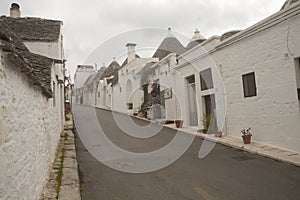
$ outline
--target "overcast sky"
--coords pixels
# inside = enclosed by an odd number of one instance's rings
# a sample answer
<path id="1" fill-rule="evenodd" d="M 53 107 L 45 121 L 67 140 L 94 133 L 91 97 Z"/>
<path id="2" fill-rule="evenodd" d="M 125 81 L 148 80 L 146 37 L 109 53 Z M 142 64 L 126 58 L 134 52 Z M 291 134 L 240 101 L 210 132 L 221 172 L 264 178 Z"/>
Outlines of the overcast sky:
<path id="1" fill-rule="evenodd" d="M 21 0 L 17 1 L 5 0 L 0 0 L 0 15 L 9 15 L 9 10 L 11 3 L 16 2 L 21 6 L 21 16 L 39 17 L 60 20 L 64 23 L 63 27 L 65 56 L 68 61 L 67 64 L 68 71 L 73 75 L 76 69 L 77 64 L 96 64 L 102 67 L 102 63 L 109 64 L 113 57 L 117 57 L 120 63 L 122 56 L 126 52 L 125 43 L 130 42 L 138 43 L 137 47 L 144 48 L 148 48 L 148 54 L 152 54 L 167 33 L 167 28 L 171 27 L 184 46 L 192 36 L 195 28 L 198 28 L 203 36 L 207 38 L 214 35 L 220 35 L 227 31 L 235 29 L 244 29 L 267 17 L 280 10 L 286 0 L 185 0 L 84 0 Z M 140 44 L 144 40 L 145 44 Z"/>

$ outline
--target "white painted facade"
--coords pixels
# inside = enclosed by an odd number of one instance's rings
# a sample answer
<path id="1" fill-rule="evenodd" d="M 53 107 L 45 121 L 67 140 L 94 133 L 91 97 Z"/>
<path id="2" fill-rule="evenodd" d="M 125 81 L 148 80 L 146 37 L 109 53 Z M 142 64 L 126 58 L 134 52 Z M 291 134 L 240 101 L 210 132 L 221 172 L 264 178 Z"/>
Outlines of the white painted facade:
<path id="1" fill-rule="evenodd" d="M 188 65 L 179 69 L 181 71 L 190 66 L 189 68 L 196 66 L 197 70 L 194 74 L 199 78 L 199 70 L 209 67 L 216 70 L 213 77 L 217 77 L 220 72 L 224 82 L 226 98 L 226 123 L 223 131 L 232 136 L 241 137 L 240 131 L 245 128 L 251 127 L 254 140 L 271 145 L 295 151 L 300 153 L 300 137 L 299 132 L 300 128 L 299 101 L 297 95 L 297 88 L 299 88 L 299 67 L 300 47 L 300 38 L 298 34 L 300 30 L 300 5 L 296 4 L 291 9 L 285 10 L 279 12 L 257 24 L 224 41 L 207 53 L 204 52 L 201 46 L 193 49 L 182 56 L 191 58 L 192 64 Z M 250 72 L 254 72 L 256 81 L 257 91 L 257 96 L 245 98 L 243 91 L 242 75 Z M 197 96 L 201 101 L 202 97 L 208 94 L 200 91 L 200 87 L 199 80 L 196 80 Z M 217 119 L 222 117 L 223 113 L 218 109 L 218 105 L 222 106 L 222 102 L 217 103 Z M 198 113 L 202 113 L 201 107 L 202 103 L 200 101 L 198 109 Z M 186 69 L 185 75 L 192 73 L 192 69 Z M 220 91 L 219 87 L 215 85 L 215 92 L 209 91 L 214 93 Z M 220 84 L 214 79 L 214 84 Z M 189 56 L 198 54 L 198 57 Z M 222 91 L 219 95 L 222 97 Z"/>
<path id="2" fill-rule="evenodd" d="M 83 87 L 85 82 L 88 78 L 91 75 L 95 73 L 94 67 L 92 66 L 90 66 L 78 65 L 75 73 L 74 80 L 74 88 L 77 89 Z"/>
<path id="3" fill-rule="evenodd" d="M 177 64 L 176 58 L 177 58 L 176 54 L 172 53 L 163 59 L 152 66 L 148 73 L 148 84 L 149 82 L 148 90 L 149 94 L 151 90 L 151 84 L 157 80 L 160 86 L 161 95 L 163 96 L 163 91 L 168 90 L 172 91 L 172 96 L 164 99 L 162 104 L 166 107 L 161 111 L 162 117 L 169 120 L 184 119 L 183 117 L 186 113 L 185 107 L 186 103 L 183 92 L 184 90 L 184 80 L 182 76 L 178 72 L 173 69 Z"/>
<path id="4" fill-rule="evenodd" d="M 90 101 L 94 98 L 95 98 L 95 94 L 91 94 L 91 92 L 86 88 L 84 88 L 84 85 L 88 78 L 92 75 L 96 73 L 96 72 L 93 66 L 85 65 L 78 65 L 74 76 L 74 90 L 75 102 L 78 104 L 83 104 L 95 106 L 95 100 L 92 102 L 94 102 L 93 105 Z"/>
<path id="5" fill-rule="evenodd" d="M 53 162 L 59 138 L 64 126 L 65 119 L 64 110 L 64 82 L 65 70 L 63 52 L 63 44 L 61 30 L 60 26 L 60 32 L 56 41 L 50 42 L 43 42 L 25 41 L 24 43 L 30 52 L 53 59 L 53 66 L 42 66 L 51 68 L 51 74 L 45 74 L 45 71 L 40 74 L 45 76 L 38 84 L 50 86 L 53 93 L 52 98 L 46 97 L 51 95 L 51 90 L 47 96 L 43 94 L 41 87 L 37 85 L 30 79 L 27 73 L 21 72 L 20 66 L 16 63 L 8 62 L 6 58 L 7 52 L 5 54 L 0 47 L 0 51 L 0 134 L 0 199 L 27 199 L 39 199 L 40 195 L 49 175 L 49 168 Z M 19 5 L 14 5 L 17 6 L 13 17 L 17 19 L 20 15 L 19 10 Z M 51 83 L 45 82 L 50 76 L 51 76 Z M 21 58 L 23 52 L 16 52 Z M 45 38 L 32 38 L 38 40 L 42 40 Z M 26 25 L 21 22 L 20 26 Z M 19 37 L 18 33 L 15 34 Z"/>
<path id="6" fill-rule="evenodd" d="M 63 59 L 63 51 L 62 46 L 63 42 L 60 33 L 60 39 L 59 37 L 58 41 L 52 42 L 27 42 L 29 41 L 24 42 L 25 46 L 30 50 L 30 52 L 41 55 L 51 58 L 61 60 Z"/>
<path id="7" fill-rule="evenodd" d="M 96 99 L 96 107 L 104 108 L 108 109 L 112 109 L 113 99 L 113 88 L 112 84 L 107 82 L 107 78 L 104 78 L 100 80 L 97 88 Z"/>
<path id="8" fill-rule="evenodd" d="M 208 96 L 214 96 L 217 131 L 223 131 L 223 136 L 227 135 L 241 138 L 241 130 L 251 127 L 253 136 L 252 140 L 292 151 L 300 152 L 300 113 L 300 102 L 299 98 L 300 80 L 300 39 L 299 35 L 300 29 L 300 2 L 291 5 L 288 9 L 284 9 L 264 20 L 222 41 L 222 37 L 214 36 L 180 56 L 171 54 L 160 61 L 149 58 L 133 58 L 118 72 L 119 82 L 112 90 L 112 110 L 128 113 L 127 103 L 133 103 L 133 110 L 139 109 L 143 101 L 143 90 L 141 90 L 141 71 L 148 62 L 155 62 L 151 68 L 148 78 L 149 83 L 155 80 L 159 80 L 161 92 L 167 89 L 172 92 L 172 96 L 164 100 L 166 120 L 183 119 L 185 126 L 196 126 L 203 128 L 204 113 L 208 110 L 205 103 Z M 242 76 L 254 71 L 257 95 L 252 97 L 244 97 L 243 81 Z M 208 89 L 201 89 L 200 72 L 211 69 L 213 87 Z M 108 108 L 106 96 L 101 93 L 111 94 L 104 81 L 98 89 L 101 95 L 96 104 Z M 187 83 L 186 78 L 193 75 L 195 79 L 192 84 Z M 191 96 L 191 91 L 195 91 L 195 101 L 191 106 Z"/>
<path id="9" fill-rule="evenodd" d="M 43 188 L 43 185 L 48 177 L 48 169 L 54 158 L 56 148 L 61 131 L 59 115 L 59 110 L 58 103 L 53 106 L 53 99 L 49 99 L 42 94 L 38 86 L 33 86 L 24 73 L 20 73 L 20 69 L 6 62 L 2 50 L 0 49 L 1 62 L 0 63 L 0 89 L 1 87 L 0 115 L 0 199 L 38 199 Z"/>
<path id="10" fill-rule="evenodd" d="M 143 102 L 143 90 L 141 90 L 140 78 L 141 77 L 136 74 L 148 63 L 152 62 L 156 62 L 159 60 L 155 58 L 135 58 L 118 71 L 119 81 L 117 85 L 113 87 L 112 96 L 112 109 L 115 110 L 122 112 L 127 112 L 127 103 L 132 103 L 133 105 L 133 110 L 139 109 L 141 105 Z"/>
<path id="11" fill-rule="evenodd" d="M 28 48 L 30 52 L 60 61 L 60 63 L 56 62 L 53 68 L 51 76 L 52 84 L 52 88 L 54 88 L 55 94 L 53 95 L 55 99 L 56 107 L 60 110 L 58 111 L 59 115 L 60 122 L 59 126 L 62 131 L 63 128 L 65 119 L 64 104 L 65 106 L 64 91 L 64 80 L 65 74 L 64 57 L 63 48 L 62 31 L 61 29 L 57 41 L 49 42 L 26 41 L 24 43 L 27 48 Z"/>

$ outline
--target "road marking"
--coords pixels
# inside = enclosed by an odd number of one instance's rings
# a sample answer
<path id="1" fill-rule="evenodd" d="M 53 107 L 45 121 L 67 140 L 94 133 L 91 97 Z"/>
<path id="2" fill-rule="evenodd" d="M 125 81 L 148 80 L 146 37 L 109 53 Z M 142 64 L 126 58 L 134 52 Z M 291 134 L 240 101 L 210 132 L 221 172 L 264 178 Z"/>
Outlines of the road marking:
<path id="1" fill-rule="evenodd" d="M 206 200 L 214 200 L 214 198 L 203 189 L 199 187 L 195 187 L 194 190 L 194 191 L 199 194 Z"/>

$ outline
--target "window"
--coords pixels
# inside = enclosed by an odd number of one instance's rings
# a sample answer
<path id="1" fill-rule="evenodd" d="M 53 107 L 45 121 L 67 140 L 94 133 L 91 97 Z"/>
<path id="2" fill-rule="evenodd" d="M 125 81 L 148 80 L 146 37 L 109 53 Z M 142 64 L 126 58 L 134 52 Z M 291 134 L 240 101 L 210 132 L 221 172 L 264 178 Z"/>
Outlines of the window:
<path id="1" fill-rule="evenodd" d="M 98 99 L 100 96 L 100 92 L 98 92 Z"/>
<path id="2" fill-rule="evenodd" d="M 53 82 L 53 106 L 54 108 L 56 104 L 55 99 L 56 95 L 56 91 L 55 88 L 56 90 L 56 85 L 54 81 Z"/>
<path id="3" fill-rule="evenodd" d="M 189 76 L 185 78 L 188 85 L 189 84 L 194 84 L 195 82 L 195 77 L 196 76 L 192 75 L 190 76 Z"/>
<path id="4" fill-rule="evenodd" d="M 295 65 L 296 69 L 295 67 L 296 77 L 297 89 L 298 99 L 300 102 L 300 58 L 297 58 L 296 61 L 296 67 Z"/>
<path id="5" fill-rule="evenodd" d="M 254 72 L 253 72 L 246 74 L 242 75 L 243 83 L 244 96 L 245 98 L 250 97 L 257 96 L 256 85 L 255 79 L 255 75 Z"/>
<path id="6" fill-rule="evenodd" d="M 213 84 L 212 75 L 211 68 L 210 68 L 208 69 L 207 69 L 203 71 L 200 72 L 200 78 L 201 88 L 202 92 L 204 90 L 211 89 L 213 88 Z"/>

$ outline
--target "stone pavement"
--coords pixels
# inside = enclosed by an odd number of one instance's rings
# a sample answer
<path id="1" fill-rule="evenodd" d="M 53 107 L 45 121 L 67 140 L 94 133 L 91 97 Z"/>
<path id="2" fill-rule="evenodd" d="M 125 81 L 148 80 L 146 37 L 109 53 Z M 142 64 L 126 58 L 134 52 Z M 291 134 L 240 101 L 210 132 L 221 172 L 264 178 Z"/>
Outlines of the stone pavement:
<path id="1" fill-rule="evenodd" d="M 72 131 L 73 126 L 72 121 L 72 117 L 71 120 L 66 122 L 65 129 L 62 134 L 58 145 L 55 160 L 51 169 L 50 172 L 48 181 L 44 187 L 43 193 L 41 195 L 40 200 L 53 200 L 57 199 L 62 200 L 80 200 L 81 198 L 80 193 L 80 189 L 78 171 L 76 157 L 75 143 L 74 139 L 74 135 Z"/>

